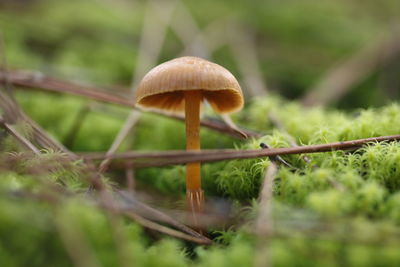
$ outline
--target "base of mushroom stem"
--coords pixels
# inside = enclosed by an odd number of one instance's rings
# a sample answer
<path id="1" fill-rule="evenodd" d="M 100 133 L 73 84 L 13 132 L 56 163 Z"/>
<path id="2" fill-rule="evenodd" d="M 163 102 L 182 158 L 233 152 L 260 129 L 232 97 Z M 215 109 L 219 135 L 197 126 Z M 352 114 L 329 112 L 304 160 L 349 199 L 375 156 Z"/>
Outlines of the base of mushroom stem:
<path id="1" fill-rule="evenodd" d="M 204 191 L 200 189 L 196 190 L 186 190 L 187 202 L 190 210 L 195 212 L 198 213 L 203 211 L 204 207 Z"/>
<path id="2" fill-rule="evenodd" d="M 187 190 L 186 192 L 187 202 L 188 208 L 191 214 L 191 217 L 190 222 L 194 228 L 200 229 L 199 217 L 200 214 L 204 211 L 204 191 L 200 189 L 197 190 Z"/>

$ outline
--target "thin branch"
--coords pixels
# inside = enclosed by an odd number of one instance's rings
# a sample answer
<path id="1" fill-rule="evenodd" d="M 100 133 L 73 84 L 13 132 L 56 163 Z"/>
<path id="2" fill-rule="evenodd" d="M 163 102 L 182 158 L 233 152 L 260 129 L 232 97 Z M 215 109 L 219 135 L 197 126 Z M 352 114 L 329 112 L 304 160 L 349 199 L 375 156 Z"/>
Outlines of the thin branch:
<path id="1" fill-rule="evenodd" d="M 84 237 L 85 235 L 81 228 L 79 228 L 74 221 L 69 218 L 68 223 L 64 220 L 68 218 L 58 210 L 58 216 L 54 216 L 55 224 L 57 230 L 59 234 L 61 242 L 62 242 L 67 252 L 75 266 L 80 267 L 92 266 L 93 267 L 101 265 L 87 239 Z"/>
<path id="2" fill-rule="evenodd" d="M 137 200 L 133 195 L 123 191 L 116 192 L 121 196 L 124 202 L 127 203 L 127 207 L 130 211 L 133 209 L 136 213 L 140 213 L 144 217 L 161 222 L 166 223 L 188 234 L 198 238 L 203 238 L 204 236 L 183 224 L 168 215 Z"/>
<path id="3" fill-rule="evenodd" d="M 135 110 L 132 110 L 129 115 L 124 125 L 119 132 L 106 154 L 106 158 L 102 161 L 99 168 L 99 172 L 103 173 L 104 172 L 106 171 L 110 162 L 110 158 L 117 150 L 131 130 L 137 122 L 139 120 L 141 113 Z"/>
<path id="4" fill-rule="evenodd" d="M 43 148 L 50 149 L 57 151 L 60 151 L 66 154 L 71 160 L 76 160 L 80 158 L 72 152 L 68 150 L 65 146 L 52 137 L 40 126 L 24 113 L 22 113 L 22 117 L 24 121 L 30 125 L 33 131 L 33 137 L 37 143 L 41 145 Z"/>
<path id="5" fill-rule="evenodd" d="M 157 60 L 162 49 L 162 45 L 165 39 L 170 20 L 176 4 L 175 1 L 157 2 L 150 0 L 147 3 L 147 7 L 143 25 L 139 50 L 136 67 L 134 71 L 132 80 L 131 91 L 134 91 L 139 80 L 143 77 L 150 67 L 156 64 Z M 107 152 L 107 157 L 115 153 L 131 130 L 140 118 L 141 113 L 135 110 L 132 110 L 126 120 L 113 142 L 110 148 Z M 99 172 L 102 173 L 106 171 L 110 161 L 108 157 L 102 161 L 99 168 Z M 160 8 L 160 4 L 165 6 L 161 7 Z"/>
<path id="6" fill-rule="evenodd" d="M 183 116 L 154 111 L 144 111 L 136 107 L 130 97 L 124 96 L 120 96 L 102 91 L 93 87 L 83 86 L 68 82 L 59 80 L 42 75 L 34 74 L 30 72 L 22 72 L 15 71 L 7 73 L 9 74 L 7 76 L 4 72 L 0 72 L 0 82 L 7 78 L 13 85 L 25 88 L 34 89 L 41 89 L 46 91 L 76 95 L 107 103 L 115 104 L 137 109 L 146 112 L 157 114 L 162 116 L 184 121 L 184 117 Z M 227 125 L 217 120 L 202 120 L 200 125 L 238 139 L 243 139 L 243 136 Z M 249 130 L 241 129 L 248 137 L 260 137 L 261 134 Z"/>
<path id="7" fill-rule="evenodd" d="M 257 234 L 258 238 L 256 250 L 255 266 L 272 266 L 272 260 L 271 258 L 272 254 L 270 250 L 270 244 L 269 240 L 273 233 L 272 207 L 273 191 L 273 183 L 277 173 L 278 169 L 277 165 L 273 161 L 266 170 L 264 178 L 263 183 L 259 197 L 259 202 L 258 215 L 255 224 L 255 231 Z"/>
<path id="8" fill-rule="evenodd" d="M 15 139 L 19 141 L 24 147 L 31 151 L 36 155 L 40 155 L 40 151 L 27 139 L 22 135 L 11 125 L 3 121 L 3 119 L 0 119 L 0 122 L 6 131 L 10 134 L 15 137 Z"/>
<path id="9" fill-rule="evenodd" d="M 276 163 L 281 164 L 291 169 L 297 169 L 291 165 L 287 162 L 281 157 L 279 155 L 277 156 L 270 156 L 269 158 L 272 162 Z M 263 149 L 270 149 L 272 148 L 268 145 L 264 143 L 260 143 L 260 147 Z"/>
<path id="10" fill-rule="evenodd" d="M 248 137 L 245 132 L 244 132 L 232 121 L 231 117 L 227 114 L 222 114 L 221 117 L 225 123 L 227 125 L 233 130 L 237 132 L 239 134 L 245 139 L 249 138 Z"/>
<path id="11" fill-rule="evenodd" d="M 130 212 L 124 212 L 125 215 L 130 218 L 137 222 L 143 226 L 149 229 L 155 230 L 161 233 L 163 233 L 177 238 L 204 245 L 211 245 L 212 241 L 206 238 L 200 238 L 188 235 L 183 233 L 167 227 L 146 219 L 134 213 Z"/>
<path id="12" fill-rule="evenodd" d="M 135 168 L 163 166 L 180 164 L 184 164 L 192 162 L 212 162 L 225 160 L 258 158 L 283 155 L 309 153 L 328 152 L 336 150 L 340 150 L 355 149 L 367 144 L 375 142 L 381 142 L 400 141 L 400 135 L 394 135 L 392 136 L 385 136 L 375 137 L 346 141 L 324 144 L 313 145 L 283 148 L 277 148 L 257 150 L 235 150 L 231 149 L 215 150 L 191 151 L 164 151 L 142 152 L 130 152 L 116 153 L 110 158 L 113 160 L 131 161 Z M 81 153 L 80 155 L 84 158 L 92 160 L 101 160 L 105 158 L 105 153 Z"/>
<path id="13" fill-rule="evenodd" d="M 44 148 L 49 148 L 57 151 L 61 151 L 67 154 L 72 158 L 78 158 L 71 155 L 73 154 L 61 144 L 48 135 L 44 130 L 26 115 L 22 110 L 18 103 L 14 99 L 11 93 L 11 89 L 6 90 L 0 90 L 0 107 L 3 111 L 4 122 L 10 125 L 15 124 L 18 120 L 27 123 L 32 129 L 33 138 L 38 144 Z M 3 77 L 4 79 L 0 81 L 0 82 L 4 82 L 4 80 L 9 78 L 5 76 L 1 76 L 1 73 L 5 73 L 0 71 L 0 78 Z M 10 87 L 13 83 L 10 81 Z"/>
<path id="14" fill-rule="evenodd" d="M 128 190 L 128 191 L 133 192 L 135 189 L 135 172 L 133 167 L 131 163 L 128 162 L 125 169 L 126 179 L 126 186 Z"/>
<path id="15" fill-rule="evenodd" d="M 8 73 L 0 72 L 0 81 L 2 82 L 7 78 L 12 85 L 26 88 L 35 89 L 53 92 L 75 95 L 107 103 L 111 103 L 128 107 L 133 108 L 135 107 L 130 97 L 116 95 L 93 87 L 81 85 L 46 76 L 43 73 L 30 71 L 8 71 Z"/>
<path id="16" fill-rule="evenodd" d="M 68 160 L 80 159 L 76 154 L 75 154 L 64 147 L 57 142 L 52 140 L 52 138 L 33 121 L 26 115 L 21 111 L 16 119 L 22 119 L 31 125 L 34 131 L 34 136 L 36 136 L 38 142 L 42 143 L 44 148 L 61 148 L 57 150 L 64 151 L 68 156 Z M 168 230 L 170 228 L 162 227 L 161 230 L 167 233 L 171 233 L 175 236 L 179 236 L 186 240 L 191 240 L 190 233 L 194 236 L 192 241 L 204 244 L 210 243 L 201 235 L 200 235 L 189 228 L 185 226 L 181 226 L 181 224 L 164 214 L 154 209 L 151 209 L 153 216 L 155 214 L 167 221 L 173 225 L 179 227 L 183 229 L 189 233 L 189 235 L 184 234 L 172 229 Z M 103 195 L 109 195 L 110 193 L 106 186 L 93 166 L 90 161 L 85 162 L 88 178 L 91 184 Z M 10 100 L 5 93 L 0 91 L 0 95 L 6 97 L 4 98 L 8 103 L 12 103 L 11 108 L 16 110 L 20 110 L 18 104 L 11 101 Z M 149 227 L 157 229 L 155 223 L 151 222 Z M 140 219 L 142 223 L 149 220 L 144 219 Z M 23 140 L 23 138 L 18 135 L 19 140 Z M 14 135 L 18 132 L 12 131 Z M 7 128 L 12 130 L 14 129 L 9 127 Z M 112 203 L 107 203 L 108 205 L 112 205 Z M 38 150 L 36 152 L 40 153 Z"/>
<path id="17" fill-rule="evenodd" d="M 269 112 L 268 115 L 269 119 L 274 126 L 282 133 L 286 135 L 287 138 L 290 145 L 290 146 L 295 147 L 299 146 L 295 140 L 295 138 L 286 131 L 286 128 L 276 115 L 275 113 L 271 112 Z M 310 163 L 312 161 L 305 155 L 303 155 L 302 158 L 306 163 Z"/>

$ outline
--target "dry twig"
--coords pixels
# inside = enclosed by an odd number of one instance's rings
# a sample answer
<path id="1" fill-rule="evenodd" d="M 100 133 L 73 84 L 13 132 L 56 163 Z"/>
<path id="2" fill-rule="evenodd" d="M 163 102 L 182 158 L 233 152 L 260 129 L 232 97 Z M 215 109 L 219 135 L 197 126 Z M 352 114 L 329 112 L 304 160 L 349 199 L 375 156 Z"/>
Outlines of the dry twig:
<path id="1" fill-rule="evenodd" d="M 22 72 L 14 71 L 7 74 L 0 72 L 0 83 L 6 79 L 8 79 L 12 85 L 20 87 L 38 90 L 39 89 L 52 92 L 63 93 L 75 95 L 92 99 L 106 103 L 116 104 L 132 108 L 136 108 L 132 100 L 129 99 L 132 97 L 124 97 L 102 91 L 98 89 L 86 86 L 83 86 L 53 78 L 47 77 L 41 74 L 35 74 L 31 72 Z M 229 135 L 235 138 L 243 139 L 242 133 L 239 133 L 225 124 L 216 120 L 201 120 L 201 126 Z M 153 111 L 144 111 L 157 114 L 162 116 L 184 121 L 184 117 L 182 116 Z M 248 137 L 260 137 L 261 134 L 252 131 L 241 129 Z"/>
<path id="2" fill-rule="evenodd" d="M 6 131 L 22 144 L 22 145 L 30 151 L 32 151 L 35 155 L 39 155 L 40 153 L 39 149 L 37 149 L 35 145 L 34 145 L 26 138 L 15 129 L 15 127 L 5 122 L 4 121 L 4 120 L 0 118 L 0 123 Z"/>
<path id="3" fill-rule="evenodd" d="M 286 136 L 290 145 L 290 146 L 295 147 L 299 146 L 295 140 L 295 138 L 286 131 L 286 128 L 279 119 L 274 112 L 269 112 L 268 117 L 272 124 L 282 133 Z M 306 163 L 310 163 L 312 161 L 305 155 L 304 154 L 302 158 Z"/>
<path id="4" fill-rule="evenodd" d="M 272 236 L 273 232 L 272 207 L 273 189 L 273 183 L 277 173 L 278 169 L 277 165 L 273 161 L 266 170 L 264 178 L 263 183 L 259 197 L 259 202 L 258 215 L 255 224 L 255 232 L 258 236 L 258 240 L 256 250 L 255 266 L 272 266 L 272 260 L 271 258 L 272 254 L 270 250 L 269 242 L 269 238 Z"/>
<path id="5" fill-rule="evenodd" d="M 130 152 L 116 153 L 110 158 L 114 160 L 130 161 L 135 168 L 163 166 L 169 165 L 184 164 L 192 162 L 212 162 L 225 160 L 257 158 L 281 155 L 298 154 L 309 153 L 328 152 L 336 150 L 341 150 L 356 149 L 369 143 L 378 142 L 400 141 L 400 135 L 394 135 L 392 136 L 385 136 L 375 137 L 346 141 L 324 144 L 313 145 L 283 148 L 277 148 L 257 150 L 235 150 L 231 149 L 215 150 L 191 151 L 164 151 L 142 152 Z M 94 160 L 101 160 L 105 158 L 105 153 L 81 153 L 80 155 L 87 159 Z M 113 166 L 118 168 L 118 165 Z"/>
<path id="6" fill-rule="evenodd" d="M 136 111 L 137 110 L 132 110 L 129 115 L 124 125 L 116 137 L 107 153 L 106 152 L 106 157 L 101 163 L 99 167 L 99 171 L 102 173 L 106 171 L 110 162 L 110 158 L 117 150 L 131 130 L 140 118 L 140 112 Z"/>

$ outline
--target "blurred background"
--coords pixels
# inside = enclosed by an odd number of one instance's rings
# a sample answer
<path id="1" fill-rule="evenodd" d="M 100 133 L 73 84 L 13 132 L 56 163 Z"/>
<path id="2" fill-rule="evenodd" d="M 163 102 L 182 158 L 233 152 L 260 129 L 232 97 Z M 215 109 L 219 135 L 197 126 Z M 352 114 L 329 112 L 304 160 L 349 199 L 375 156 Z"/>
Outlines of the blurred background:
<path id="1" fill-rule="evenodd" d="M 144 74 L 159 63 L 184 55 L 204 57 L 225 67 L 238 78 L 246 97 L 246 108 L 232 118 L 240 127 L 260 133 L 263 137 L 246 141 L 203 128 L 201 136 L 202 148 L 260 149 L 260 141 L 274 147 L 287 147 L 294 144 L 318 144 L 400 133 L 400 104 L 386 105 L 400 100 L 400 0 L 99 0 L 0 0 L 0 120 L 14 136 L 0 130 L 0 255 L 1 263 L 7 266 L 70 266 L 67 252 L 83 266 L 93 266 L 84 261 L 92 258 L 116 266 L 115 261 L 146 266 L 160 266 L 157 262 L 166 261 L 172 266 L 184 266 L 197 257 L 207 266 L 244 266 L 252 255 L 271 256 L 281 266 L 373 266 L 399 266 L 400 184 L 400 151 L 398 143 L 368 146 L 354 153 L 333 152 L 310 155 L 311 163 L 300 155 L 282 156 L 296 168 L 280 168 L 277 174 L 268 172 L 268 197 L 261 191 L 265 168 L 272 166 L 268 159 L 223 161 L 202 166 L 203 187 L 207 195 L 210 213 L 229 219 L 212 229 L 215 241 L 223 246 L 196 251 L 186 243 L 184 250 L 174 242 L 153 246 L 160 238 L 151 231 L 145 231 L 145 238 L 129 224 L 123 225 L 117 217 L 92 207 L 90 185 L 81 177 L 92 178 L 92 165 L 73 161 L 63 166 L 57 147 L 47 133 L 73 152 L 100 151 L 104 158 L 98 168 L 112 188 L 134 191 L 139 200 L 163 210 L 180 221 L 187 215 L 181 212 L 185 198 L 185 166 L 135 169 L 129 164 L 114 167 L 102 152 L 178 150 L 184 148 L 184 124 L 180 121 L 132 109 L 134 89 Z M 103 89 L 125 97 L 125 106 L 106 104 L 86 97 L 70 96 L 71 91 L 89 92 L 89 88 Z M 253 233 L 252 221 L 258 217 L 274 226 L 255 228 L 256 235 L 244 235 L 243 229 Z M 25 158 L 23 153 L 27 139 L 33 143 L 29 148 L 40 156 Z M 206 110 L 209 122 L 222 122 L 213 113 Z M 63 94 L 40 92 L 47 87 L 48 91 L 57 87 Z M 31 74 L 24 85 L 11 80 L 24 81 L 24 73 Z M 261 198 L 260 211 L 265 207 L 266 215 L 258 211 L 257 196 Z M 7 116 L 17 118 L 15 126 L 6 121 Z M 49 206 L 42 205 L 42 199 L 51 199 Z M 302 106 L 320 106 L 328 108 L 307 109 Z M 256 238 L 265 236 L 267 241 L 256 243 Z M 86 239 L 94 248 L 86 252 Z M 175 264 L 174 258 L 182 259 L 183 265 Z M 9 264 L 4 259 L 25 264 Z M 126 226 L 124 232 L 115 226 Z M 377 109 L 358 109 L 385 106 Z M 18 113 L 20 105 L 25 113 Z"/>
<path id="2" fill-rule="evenodd" d="M 50 76 L 115 90 L 134 90 L 136 84 L 150 68 L 169 59 L 184 55 L 193 55 L 207 58 L 231 70 L 239 80 L 248 98 L 273 93 L 292 99 L 297 99 L 308 105 L 324 105 L 342 108 L 355 108 L 383 105 L 400 97 L 400 0 L 324 0 L 286 0 L 250 1 L 236 0 L 214 1 L 152 0 L 144 1 L 120 0 L 0 0 L 1 38 L 3 61 L 9 69 L 40 71 Z"/>

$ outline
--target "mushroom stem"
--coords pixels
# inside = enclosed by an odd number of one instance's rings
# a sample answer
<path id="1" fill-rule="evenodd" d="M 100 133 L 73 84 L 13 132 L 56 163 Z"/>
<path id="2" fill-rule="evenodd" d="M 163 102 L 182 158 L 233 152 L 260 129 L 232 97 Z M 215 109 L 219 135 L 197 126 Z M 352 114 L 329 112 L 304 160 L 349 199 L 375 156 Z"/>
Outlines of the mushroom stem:
<path id="1" fill-rule="evenodd" d="M 200 126 L 200 106 L 202 98 L 202 92 L 199 90 L 191 90 L 185 92 L 185 110 L 186 132 L 186 150 L 200 150 L 200 140 L 199 136 Z M 192 211 L 197 212 L 202 211 L 203 195 L 203 191 L 201 190 L 201 186 L 200 163 L 188 163 L 186 170 L 186 186 L 188 203 Z"/>

